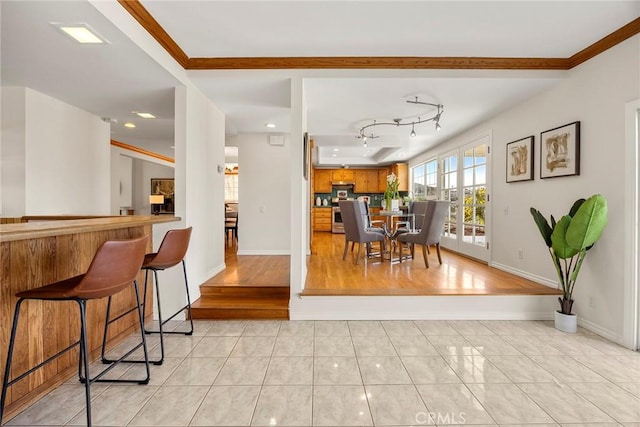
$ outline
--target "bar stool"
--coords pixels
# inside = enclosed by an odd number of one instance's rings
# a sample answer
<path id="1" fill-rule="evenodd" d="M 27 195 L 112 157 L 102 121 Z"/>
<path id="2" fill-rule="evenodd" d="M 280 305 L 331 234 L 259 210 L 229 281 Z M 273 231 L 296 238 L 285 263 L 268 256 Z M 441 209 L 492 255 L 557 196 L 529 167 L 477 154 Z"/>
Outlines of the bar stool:
<path id="1" fill-rule="evenodd" d="M 194 330 L 191 309 L 191 304 L 186 269 L 186 265 L 184 260 L 189 244 L 192 227 L 183 229 L 170 230 L 166 233 L 160 246 L 158 252 L 145 255 L 143 264 L 141 269 L 145 271 L 145 281 L 142 307 L 146 306 L 146 300 L 148 281 L 148 272 L 152 271 L 154 275 L 158 309 L 158 314 L 159 330 L 149 330 L 145 329 L 145 333 L 149 334 L 160 333 L 161 358 L 157 360 L 150 360 L 151 364 L 160 365 L 163 363 L 165 355 L 163 334 L 177 334 L 192 335 Z M 172 267 L 180 263 L 182 263 L 187 300 L 187 304 L 177 311 L 167 319 L 163 321 L 161 307 L 160 290 L 157 271 L 158 272 Z M 179 331 L 164 331 L 163 326 L 183 311 L 184 309 L 188 309 L 188 314 L 190 322 L 190 330 L 185 332 Z M 110 363 L 114 361 L 106 359 L 103 352 L 103 362 Z M 105 326 L 105 338 L 107 328 L 110 321 Z"/>
<path id="2" fill-rule="evenodd" d="M 80 381 L 85 384 L 87 426 L 91 426 L 91 396 L 90 387 L 93 382 L 130 382 L 148 385 L 150 375 L 145 335 L 143 331 L 143 317 L 136 278 L 144 259 L 145 248 L 148 240 L 147 236 L 128 240 L 106 241 L 97 251 L 86 273 L 75 277 L 18 293 L 10 339 L 0 401 L 0 425 L 2 420 L 8 387 L 19 381 L 51 361 L 78 345 L 80 345 L 78 373 Z M 134 284 L 142 341 L 131 350 L 115 362 L 120 362 L 139 348 L 143 347 L 146 364 L 146 378 L 139 380 L 107 380 L 100 378 L 114 367 L 115 363 L 108 367 L 91 379 L 89 369 L 89 353 L 86 323 L 86 311 L 87 301 L 112 296 L 128 287 Z M 20 310 L 22 303 L 27 300 L 66 301 L 78 302 L 81 326 L 79 340 L 32 368 L 10 381 L 9 379 Z"/>

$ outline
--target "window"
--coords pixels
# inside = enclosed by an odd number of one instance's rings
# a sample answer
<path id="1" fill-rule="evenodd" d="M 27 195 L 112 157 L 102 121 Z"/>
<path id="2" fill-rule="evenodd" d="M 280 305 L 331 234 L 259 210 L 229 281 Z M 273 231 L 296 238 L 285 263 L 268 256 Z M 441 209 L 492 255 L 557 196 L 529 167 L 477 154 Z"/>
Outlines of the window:
<path id="1" fill-rule="evenodd" d="M 224 190 L 225 194 L 225 202 L 229 202 L 238 203 L 238 171 L 237 167 L 233 168 L 230 171 L 228 164 L 226 169 L 225 167 L 225 186 Z"/>
<path id="2" fill-rule="evenodd" d="M 412 191 L 414 200 L 418 200 L 437 199 L 437 160 L 434 159 L 413 167 L 411 171 L 412 181 L 411 191 Z"/>

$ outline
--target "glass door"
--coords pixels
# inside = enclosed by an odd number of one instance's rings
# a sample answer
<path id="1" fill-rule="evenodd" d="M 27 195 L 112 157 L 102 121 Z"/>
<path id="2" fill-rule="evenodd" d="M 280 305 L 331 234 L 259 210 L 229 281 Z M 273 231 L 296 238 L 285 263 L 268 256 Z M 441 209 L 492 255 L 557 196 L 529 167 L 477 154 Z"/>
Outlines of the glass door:
<path id="1" fill-rule="evenodd" d="M 442 246 L 457 252 L 485 261 L 489 261 L 489 249 L 488 234 L 490 217 L 488 213 L 490 160 L 489 136 L 485 136 L 460 149 L 441 156 L 439 164 L 440 199 L 450 201 L 450 206 L 441 242 Z"/>
<path id="2" fill-rule="evenodd" d="M 488 146 L 485 140 L 466 147 L 462 151 L 462 187 L 461 210 L 464 214 L 460 215 L 461 225 L 460 242 L 459 250 L 463 253 L 488 262 L 489 256 L 487 234 L 487 198 Z"/>
<path id="3" fill-rule="evenodd" d="M 458 240 L 457 236 L 458 224 L 458 157 L 457 151 L 442 156 L 440 162 L 440 200 L 445 200 L 450 202 L 449 211 L 445 220 L 444 232 L 441 241 L 442 246 L 458 252 Z"/>

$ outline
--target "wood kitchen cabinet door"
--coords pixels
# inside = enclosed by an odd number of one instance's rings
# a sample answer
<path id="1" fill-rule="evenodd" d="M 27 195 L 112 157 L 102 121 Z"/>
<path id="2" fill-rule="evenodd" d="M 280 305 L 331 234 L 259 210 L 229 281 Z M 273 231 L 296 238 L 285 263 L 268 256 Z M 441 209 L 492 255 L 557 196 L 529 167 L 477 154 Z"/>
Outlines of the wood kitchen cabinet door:
<path id="1" fill-rule="evenodd" d="M 354 170 L 344 169 L 335 169 L 337 170 L 333 170 L 332 177 L 332 181 L 354 182 L 355 180 L 355 175 Z"/>
<path id="2" fill-rule="evenodd" d="M 378 169 L 364 169 L 362 170 L 355 170 L 355 186 L 354 191 L 357 193 L 378 193 Z"/>
<path id="3" fill-rule="evenodd" d="M 378 169 L 378 192 L 383 193 L 386 191 L 387 187 L 387 177 L 390 173 L 389 169 L 385 168 L 381 168 L 383 169 Z"/>
<path id="4" fill-rule="evenodd" d="M 368 170 L 366 171 L 367 181 L 367 188 L 366 192 L 369 193 L 375 193 L 379 191 L 379 174 L 377 169 L 371 169 L 373 170 Z"/>
<path id="5" fill-rule="evenodd" d="M 331 183 L 332 179 L 332 171 L 328 169 L 315 169 L 314 180 L 315 180 L 314 185 L 314 189 L 316 193 L 332 193 L 332 187 Z"/>
<path id="6" fill-rule="evenodd" d="M 355 170 L 355 183 L 354 192 L 359 193 L 364 193 L 368 192 L 368 178 L 366 170 Z"/>
<path id="7" fill-rule="evenodd" d="M 408 168 L 408 164 L 404 163 L 397 163 L 392 166 L 392 170 L 394 174 L 398 177 L 399 184 L 398 191 L 408 191 L 409 189 Z"/>

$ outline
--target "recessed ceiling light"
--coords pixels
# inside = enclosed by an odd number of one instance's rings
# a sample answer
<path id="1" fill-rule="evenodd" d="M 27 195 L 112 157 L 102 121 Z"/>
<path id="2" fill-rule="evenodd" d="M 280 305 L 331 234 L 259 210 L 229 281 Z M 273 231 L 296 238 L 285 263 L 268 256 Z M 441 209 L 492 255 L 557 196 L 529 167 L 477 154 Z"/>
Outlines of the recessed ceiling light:
<path id="1" fill-rule="evenodd" d="M 105 38 L 101 36 L 87 24 L 83 23 L 68 24 L 54 22 L 50 23 L 60 30 L 80 43 L 85 44 L 97 44 L 110 43 Z"/>
<path id="2" fill-rule="evenodd" d="M 338 148 L 334 148 L 333 150 L 334 152 L 338 152 L 340 150 Z"/>
<path id="3" fill-rule="evenodd" d="M 336 154 L 332 154 L 332 157 L 336 157 L 337 155 Z"/>
<path id="4" fill-rule="evenodd" d="M 137 126 L 133 123 L 129 122 L 125 123 L 124 122 L 123 126 L 129 128 L 134 128 Z"/>
<path id="5" fill-rule="evenodd" d="M 136 111 L 132 112 L 142 118 L 147 119 L 153 119 L 157 118 L 156 116 L 151 113 L 145 112 L 134 112 Z"/>
<path id="6" fill-rule="evenodd" d="M 273 123 L 267 123 L 266 122 L 265 127 L 270 128 L 274 128 L 277 126 Z"/>

